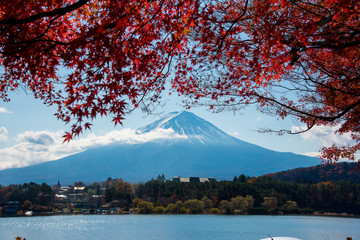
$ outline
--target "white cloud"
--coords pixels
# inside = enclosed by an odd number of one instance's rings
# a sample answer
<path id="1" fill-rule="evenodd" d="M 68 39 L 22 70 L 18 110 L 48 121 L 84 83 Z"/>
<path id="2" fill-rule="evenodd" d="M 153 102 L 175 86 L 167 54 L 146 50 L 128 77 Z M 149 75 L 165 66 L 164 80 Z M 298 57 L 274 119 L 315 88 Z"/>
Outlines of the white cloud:
<path id="1" fill-rule="evenodd" d="M 7 136 L 8 132 L 6 128 L 4 127 L 0 127 L 0 141 L 6 141 L 7 140 Z"/>
<path id="2" fill-rule="evenodd" d="M 50 133 L 45 131 L 35 132 L 31 131 L 27 131 L 19 135 L 18 138 L 19 143 L 20 142 L 27 142 L 31 144 L 46 145 L 53 145 L 55 142 L 54 136 L 51 135 L 54 135 Z"/>
<path id="3" fill-rule="evenodd" d="M 301 134 L 300 134 L 303 139 L 307 141 L 318 142 L 324 147 L 329 147 L 335 144 L 339 146 L 343 146 L 352 145 L 356 143 L 351 137 L 351 133 L 346 133 L 341 135 L 335 132 L 341 127 L 339 125 L 334 127 L 324 126 L 315 126 L 310 130 Z M 320 157 L 320 150 L 317 152 L 308 152 L 302 154 L 312 157 Z M 300 131 L 306 129 L 305 127 L 292 127 L 292 132 Z M 355 159 L 360 159 L 360 153 L 355 154 Z M 338 161 L 348 161 L 348 159 L 342 159 L 342 158 Z"/>
<path id="4" fill-rule="evenodd" d="M 305 140 L 314 141 L 318 141 L 325 147 L 329 147 L 333 145 L 334 144 L 342 146 L 354 144 L 354 140 L 352 140 L 351 135 L 351 133 L 346 133 L 341 135 L 335 132 L 341 127 L 339 126 L 332 127 L 326 126 L 316 126 L 314 127 L 308 131 L 301 134 L 301 137 Z M 302 127 L 292 127 L 292 131 L 295 132 L 305 128 L 306 127 L 300 128 Z"/>
<path id="5" fill-rule="evenodd" d="M 228 134 L 236 138 L 241 138 L 242 137 L 241 133 L 240 133 L 236 131 L 231 131 L 233 132 L 228 132 Z"/>
<path id="6" fill-rule="evenodd" d="M 0 107 L 0 113 L 13 113 L 9 111 L 5 108 L 1 107 Z"/>
<path id="7" fill-rule="evenodd" d="M 11 147 L 0 149 L 0 170 L 3 169 L 17 167 L 23 167 L 43 162 L 54 160 L 83 151 L 90 148 L 115 143 L 120 143 L 133 144 L 165 139 L 181 139 L 186 138 L 186 136 L 177 134 L 171 129 L 160 129 L 147 133 L 142 134 L 130 129 L 125 129 L 121 130 L 115 130 L 101 136 L 97 136 L 94 134 L 89 134 L 88 136 L 70 141 L 70 143 L 63 143 L 63 137 L 64 133 L 61 131 L 54 132 L 46 131 L 41 131 L 37 132 L 29 131 L 19 134 L 17 138 L 17 144 Z"/>
<path id="8" fill-rule="evenodd" d="M 319 157 L 320 153 L 321 152 L 305 152 L 307 153 L 302 153 L 302 155 L 305 155 L 311 157 Z"/>

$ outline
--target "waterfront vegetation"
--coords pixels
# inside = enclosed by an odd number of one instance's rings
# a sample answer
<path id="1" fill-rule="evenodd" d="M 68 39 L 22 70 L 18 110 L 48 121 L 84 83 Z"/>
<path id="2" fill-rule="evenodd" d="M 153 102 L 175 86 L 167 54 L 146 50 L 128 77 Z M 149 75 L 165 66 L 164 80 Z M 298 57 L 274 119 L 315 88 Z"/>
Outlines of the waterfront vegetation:
<path id="1" fill-rule="evenodd" d="M 46 184 L 27 183 L 0 187 L 0 206 L 5 216 L 6 204 L 10 202 L 18 202 L 17 214 L 21 215 L 28 211 L 32 211 L 36 215 L 46 214 L 105 213 L 127 213 L 131 212 L 142 214 L 320 214 L 324 213 L 349 214 L 360 215 L 360 184 L 345 181 L 329 182 L 307 182 L 293 181 L 289 182 L 275 180 L 269 177 L 252 178 L 242 175 L 229 181 L 192 182 L 188 183 L 169 181 L 164 181 L 165 177 L 159 175 L 157 179 L 153 179 L 145 183 L 131 184 L 119 178 L 115 179 L 109 178 L 105 182 L 86 185 L 81 182 L 75 182 L 72 186 L 62 187 L 58 184 L 51 187 Z"/>

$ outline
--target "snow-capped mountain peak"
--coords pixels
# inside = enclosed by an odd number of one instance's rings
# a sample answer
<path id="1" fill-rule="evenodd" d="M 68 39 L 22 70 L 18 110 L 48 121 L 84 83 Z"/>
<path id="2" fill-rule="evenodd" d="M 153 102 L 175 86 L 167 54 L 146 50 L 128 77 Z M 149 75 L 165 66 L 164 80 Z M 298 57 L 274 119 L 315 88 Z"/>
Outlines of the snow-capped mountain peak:
<path id="1" fill-rule="evenodd" d="M 139 138 L 147 137 L 152 140 L 148 141 L 144 139 L 136 144 L 111 144 L 92 149 L 57 160 L 22 168 L 7 169 L 0 171 L 0 183 L 8 185 L 33 181 L 39 183 L 44 182 L 55 184 L 60 178 L 63 183 L 70 184 L 80 179 L 85 182 L 98 182 L 109 177 L 121 177 L 131 182 L 143 182 L 163 172 L 166 176 L 213 176 L 219 179 L 230 179 L 243 173 L 249 176 L 256 176 L 301 167 L 313 166 L 319 163 L 318 159 L 287 153 L 276 152 L 233 138 L 210 123 L 189 112 L 174 112 L 166 115 L 159 120 L 138 130 Z M 151 135 L 158 136 L 160 132 L 169 138 L 155 138 Z"/>
<path id="2" fill-rule="evenodd" d="M 187 141 L 194 142 L 200 142 L 204 144 L 216 144 L 220 143 L 224 144 L 235 143 L 237 139 L 227 134 L 212 124 L 190 112 L 184 111 L 179 112 L 175 112 L 169 113 L 160 119 L 146 126 L 142 127 L 137 130 L 140 133 L 147 133 L 159 129 L 172 129 L 176 134 L 183 135 L 187 136 Z"/>

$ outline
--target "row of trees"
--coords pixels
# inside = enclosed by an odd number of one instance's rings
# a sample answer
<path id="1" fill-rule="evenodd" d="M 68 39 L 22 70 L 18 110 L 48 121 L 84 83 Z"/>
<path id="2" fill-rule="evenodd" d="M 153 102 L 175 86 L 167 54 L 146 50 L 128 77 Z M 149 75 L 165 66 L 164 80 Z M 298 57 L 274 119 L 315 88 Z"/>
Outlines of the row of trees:
<path id="1" fill-rule="evenodd" d="M 40 185 L 32 182 L 28 183 L 16 185 L 4 186 L 4 187 L 0 185 L 0 207 L 5 205 L 6 202 L 11 201 L 16 201 L 20 202 L 21 209 L 25 210 L 48 211 L 50 206 L 52 206 L 54 202 L 54 198 L 55 194 L 53 190 L 50 186 L 45 183 Z"/>
<path id="2" fill-rule="evenodd" d="M 153 213 L 160 214 L 200 214 L 204 213 L 209 214 L 246 214 L 250 212 L 254 204 L 254 200 L 252 196 L 247 195 L 246 197 L 238 196 L 233 198 L 229 201 L 223 200 L 219 202 L 218 206 L 215 206 L 212 200 L 207 197 L 203 197 L 201 200 L 196 199 L 192 199 L 184 201 L 185 202 L 179 201 L 175 203 L 169 203 L 165 206 L 156 206 L 151 202 L 146 201 L 142 201 L 138 199 L 134 199 L 133 204 L 136 205 L 138 213 L 143 214 Z"/>
<path id="3" fill-rule="evenodd" d="M 101 183 L 94 183 L 85 187 L 82 198 L 76 198 L 73 203 L 81 202 L 83 207 L 89 208 L 112 207 L 118 207 L 124 209 L 137 208 L 139 213 L 211 213 L 234 214 L 265 214 L 282 212 L 287 213 L 310 213 L 314 211 L 319 211 L 360 214 L 360 184 L 345 181 L 312 183 L 306 182 L 290 182 L 278 181 L 268 177 L 250 178 L 242 175 L 231 181 L 210 182 L 202 183 L 198 182 L 184 183 L 168 181 L 151 180 L 143 184 L 137 184 L 133 185 L 121 179 L 109 179 Z M 46 184 L 39 185 L 34 183 L 20 185 L 0 186 L 0 207 L 5 205 L 6 201 L 19 201 L 23 210 L 36 210 L 36 206 L 52 207 L 67 206 L 68 202 L 63 202 L 59 205 L 55 197 L 56 187 L 52 188 Z"/>
<path id="4" fill-rule="evenodd" d="M 360 214 L 360 184 L 349 182 L 322 182 L 318 183 L 298 182 L 289 182 L 277 181 L 270 177 L 248 178 L 244 176 L 240 176 L 231 181 L 212 182 L 202 183 L 177 183 L 169 181 L 164 182 L 153 180 L 141 185 L 137 186 L 135 194 L 137 198 L 153 203 L 154 206 L 166 206 L 171 203 L 184 202 L 193 199 L 201 200 L 205 197 L 211 200 L 213 206 L 220 209 L 225 208 L 220 206 L 221 201 L 231 201 L 240 196 L 244 198 L 251 197 L 253 203 L 250 208 L 252 213 L 265 213 L 277 211 L 291 212 L 290 209 L 299 209 L 297 211 L 307 211 L 311 210 L 315 211 L 342 212 Z"/>

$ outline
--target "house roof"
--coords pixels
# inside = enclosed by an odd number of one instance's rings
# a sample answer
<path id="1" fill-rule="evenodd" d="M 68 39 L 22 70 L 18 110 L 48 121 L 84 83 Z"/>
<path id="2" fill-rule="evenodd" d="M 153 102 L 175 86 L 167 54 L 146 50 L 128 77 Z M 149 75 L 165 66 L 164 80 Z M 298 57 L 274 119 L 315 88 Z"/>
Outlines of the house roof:
<path id="1" fill-rule="evenodd" d="M 177 176 L 173 177 L 171 181 L 178 182 L 202 182 L 202 183 L 216 180 L 215 178 L 211 177 L 206 178 L 194 177 L 188 177 L 184 178 L 182 177 Z"/>

